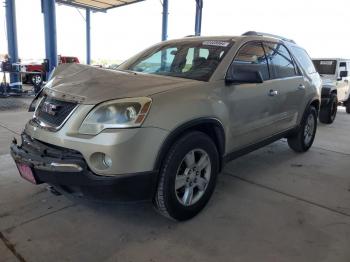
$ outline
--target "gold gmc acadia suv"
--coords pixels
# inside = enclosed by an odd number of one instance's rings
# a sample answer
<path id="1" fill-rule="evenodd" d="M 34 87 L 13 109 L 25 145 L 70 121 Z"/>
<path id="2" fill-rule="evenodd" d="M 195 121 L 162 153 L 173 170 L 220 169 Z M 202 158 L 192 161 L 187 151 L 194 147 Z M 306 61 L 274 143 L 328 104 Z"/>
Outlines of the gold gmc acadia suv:
<path id="1" fill-rule="evenodd" d="M 192 218 L 204 208 L 213 193 L 218 173 L 228 161 L 282 138 L 287 138 L 289 146 L 296 152 L 305 152 L 312 146 L 315 137 L 320 100 L 321 79 L 306 51 L 290 40 L 277 36 L 250 31 L 241 36 L 191 37 L 159 43 L 136 55 L 119 66 L 117 70 L 107 70 L 79 64 L 68 64 L 58 66 L 40 94 L 33 102 L 34 116 L 25 126 L 20 145 L 14 140 L 11 146 L 11 152 L 22 177 L 35 184 L 48 183 L 56 192 L 102 199 L 116 199 L 122 201 L 152 200 L 158 211 L 165 216 L 181 221 Z"/>

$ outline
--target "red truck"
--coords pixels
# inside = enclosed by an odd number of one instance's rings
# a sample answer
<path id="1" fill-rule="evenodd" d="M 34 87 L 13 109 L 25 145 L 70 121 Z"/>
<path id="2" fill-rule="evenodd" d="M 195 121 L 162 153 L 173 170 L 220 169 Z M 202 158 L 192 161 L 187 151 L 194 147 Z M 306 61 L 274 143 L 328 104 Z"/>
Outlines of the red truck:
<path id="1" fill-rule="evenodd" d="M 36 85 L 40 85 L 44 81 L 46 77 L 43 66 L 42 64 L 29 64 L 25 65 L 25 71 L 28 72 L 32 72 L 29 74 L 22 74 L 22 79 L 23 83 L 31 84 Z M 63 56 L 59 55 L 58 58 L 58 64 L 73 63 L 80 63 L 79 59 L 77 57 Z M 37 73 L 38 74 L 33 74 L 33 73 Z"/>

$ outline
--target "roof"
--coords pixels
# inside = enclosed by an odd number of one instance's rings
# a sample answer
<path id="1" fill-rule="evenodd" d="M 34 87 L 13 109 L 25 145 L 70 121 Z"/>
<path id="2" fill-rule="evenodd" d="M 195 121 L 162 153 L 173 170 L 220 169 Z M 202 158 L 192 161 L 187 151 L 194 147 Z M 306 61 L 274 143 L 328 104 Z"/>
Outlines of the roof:
<path id="1" fill-rule="evenodd" d="M 89 8 L 95 11 L 105 12 L 110 9 L 119 7 L 123 6 L 140 2 L 146 0 L 56 0 L 57 3 L 81 8 Z"/>

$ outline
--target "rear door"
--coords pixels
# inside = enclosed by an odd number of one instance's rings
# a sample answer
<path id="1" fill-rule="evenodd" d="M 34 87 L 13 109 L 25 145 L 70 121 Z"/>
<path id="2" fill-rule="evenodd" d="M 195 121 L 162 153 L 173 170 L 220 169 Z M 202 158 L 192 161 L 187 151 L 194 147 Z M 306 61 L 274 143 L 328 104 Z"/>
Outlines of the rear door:
<path id="1" fill-rule="evenodd" d="M 271 81 L 269 82 L 271 90 L 276 91 L 275 103 L 277 103 L 274 114 L 276 115 L 276 120 L 274 128 L 274 132 L 282 132 L 291 128 L 297 125 L 297 120 L 300 112 L 300 108 L 303 107 L 304 103 L 306 90 L 305 89 L 309 87 L 308 81 L 305 81 L 301 73 L 298 69 L 289 51 L 283 43 L 279 42 L 265 42 L 263 43 L 266 53 L 266 55 L 269 65 L 271 77 Z"/>

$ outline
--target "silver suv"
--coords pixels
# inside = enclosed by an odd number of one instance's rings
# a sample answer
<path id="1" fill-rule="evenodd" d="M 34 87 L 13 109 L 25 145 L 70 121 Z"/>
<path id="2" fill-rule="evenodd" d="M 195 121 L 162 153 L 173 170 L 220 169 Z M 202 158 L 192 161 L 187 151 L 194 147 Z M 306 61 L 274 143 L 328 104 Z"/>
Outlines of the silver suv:
<path id="1" fill-rule="evenodd" d="M 57 192 L 96 198 L 113 199 L 117 198 L 121 201 L 152 199 L 157 210 L 163 215 L 178 220 L 189 219 L 201 211 L 212 195 L 218 174 L 226 162 L 282 138 L 287 138 L 289 146 L 296 152 L 306 152 L 311 146 L 315 137 L 320 99 L 321 80 L 305 50 L 290 40 L 280 37 L 252 32 L 236 37 L 190 37 L 160 43 L 138 54 L 124 63 L 115 71 L 76 64 L 60 65 L 35 101 L 35 112 L 33 118 L 28 122 L 22 135 L 21 146 L 15 140 L 11 147 L 11 152 L 22 177 L 36 184 L 49 183 Z"/>

